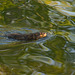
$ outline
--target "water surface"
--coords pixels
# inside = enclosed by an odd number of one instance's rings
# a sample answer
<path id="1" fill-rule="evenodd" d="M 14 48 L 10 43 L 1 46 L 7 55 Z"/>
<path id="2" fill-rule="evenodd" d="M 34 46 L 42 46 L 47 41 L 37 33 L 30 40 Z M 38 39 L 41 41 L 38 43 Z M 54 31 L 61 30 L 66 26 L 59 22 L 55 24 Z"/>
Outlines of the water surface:
<path id="1" fill-rule="evenodd" d="M 12 1 L 6 0 L 0 0 L 0 75 L 75 75 L 75 8 L 75 1 L 73 0 L 56 0 L 58 1 L 52 0 L 10 0 Z M 48 37 L 33 41 L 28 42 L 24 41 L 20 41 L 12 39 L 8 39 L 7 37 L 4 37 L 4 35 L 12 33 L 20 33 L 24 34 L 24 33 L 28 34 L 29 33 L 40 32 L 40 31 L 48 33 Z"/>

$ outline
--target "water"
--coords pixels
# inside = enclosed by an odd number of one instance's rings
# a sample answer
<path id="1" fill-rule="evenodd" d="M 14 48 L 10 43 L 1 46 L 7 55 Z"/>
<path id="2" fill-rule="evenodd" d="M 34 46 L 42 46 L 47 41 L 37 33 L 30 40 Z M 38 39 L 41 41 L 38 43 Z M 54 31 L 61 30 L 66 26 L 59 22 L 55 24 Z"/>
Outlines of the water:
<path id="1" fill-rule="evenodd" d="M 59 1 L 51 0 L 14 0 L 10 1 L 6 0 L 0 0 L 0 75 L 75 75 L 75 9 L 74 11 L 75 5 L 75 1 L 69 0 L 57 0 Z M 4 35 L 12 33 L 20 33 L 24 34 L 24 33 L 28 34 L 29 33 L 40 32 L 40 31 L 48 33 L 48 37 L 34 41 L 27 42 L 25 41 L 18 41 L 13 39 L 9 39 L 6 37 L 4 37 Z"/>

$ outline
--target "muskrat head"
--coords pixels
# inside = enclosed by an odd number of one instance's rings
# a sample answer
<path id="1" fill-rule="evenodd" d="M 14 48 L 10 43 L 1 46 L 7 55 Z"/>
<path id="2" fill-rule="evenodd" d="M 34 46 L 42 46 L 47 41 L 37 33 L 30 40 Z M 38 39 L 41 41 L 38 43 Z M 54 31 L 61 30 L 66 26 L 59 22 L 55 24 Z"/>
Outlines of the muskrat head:
<path id="1" fill-rule="evenodd" d="M 40 32 L 40 38 L 48 36 L 46 35 L 48 34 L 44 32 Z"/>
<path id="2" fill-rule="evenodd" d="M 38 33 L 34 33 L 34 36 L 36 40 L 47 36 L 47 33 L 43 32 L 36 32 Z"/>

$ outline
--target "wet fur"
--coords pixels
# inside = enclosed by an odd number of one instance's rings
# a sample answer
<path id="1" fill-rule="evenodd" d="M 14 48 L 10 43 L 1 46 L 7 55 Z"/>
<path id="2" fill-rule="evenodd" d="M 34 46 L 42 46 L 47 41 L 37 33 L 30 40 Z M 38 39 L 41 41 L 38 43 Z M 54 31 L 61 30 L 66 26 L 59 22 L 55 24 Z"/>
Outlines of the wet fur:
<path id="1" fill-rule="evenodd" d="M 32 40 L 35 40 L 40 39 L 44 37 L 46 37 L 46 33 L 42 32 L 36 32 L 36 33 L 24 34 L 17 33 L 9 34 L 6 36 L 9 38 L 17 40 L 27 40 L 25 41 L 30 40 L 28 41 Z"/>

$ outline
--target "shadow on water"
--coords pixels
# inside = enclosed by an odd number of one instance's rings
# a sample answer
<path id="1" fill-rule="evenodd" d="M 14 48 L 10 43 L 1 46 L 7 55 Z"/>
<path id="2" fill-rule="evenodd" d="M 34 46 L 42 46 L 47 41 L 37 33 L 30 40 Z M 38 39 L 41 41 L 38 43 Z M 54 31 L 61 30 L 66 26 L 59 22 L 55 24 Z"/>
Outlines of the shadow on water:
<path id="1" fill-rule="evenodd" d="M 74 23 L 75 17 L 73 16 L 68 16 L 64 13 L 63 15 L 62 9 L 60 12 L 55 6 L 52 6 L 59 3 L 62 4 L 59 6 L 64 6 L 64 7 L 66 11 L 65 4 L 67 8 L 69 6 L 71 11 L 70 3 L 73 7 L 75 5 L 69 0 L 63 1 L 53 1 L 53 0 L 50 2 L 47 0 L 26 0 L 10 0 L 12 1 L 5 0 L 1 0 L 0 3 L 1 8 L 0 11 L 0 75 L 74 75 L 75 73 L 75 37 L 75 28 Z M 12 39 L 10 39 L 6 37 L 4 37 L 4 35 L 12 33 L 22 33 L 22 34 L 26 33 L 26 34 L 30 33 L 41 32 L 39 31 L 48 33 L 48 37 L 37 40 L 31 41 L 20 41 Z M 53 3 L 53 5 L 48 5 L 48 3 Z"/>

